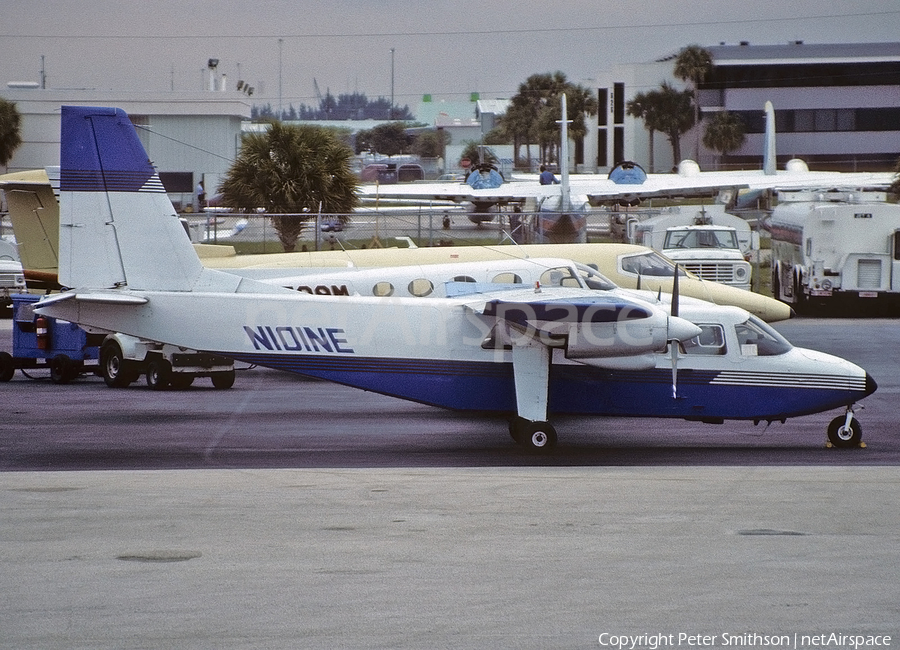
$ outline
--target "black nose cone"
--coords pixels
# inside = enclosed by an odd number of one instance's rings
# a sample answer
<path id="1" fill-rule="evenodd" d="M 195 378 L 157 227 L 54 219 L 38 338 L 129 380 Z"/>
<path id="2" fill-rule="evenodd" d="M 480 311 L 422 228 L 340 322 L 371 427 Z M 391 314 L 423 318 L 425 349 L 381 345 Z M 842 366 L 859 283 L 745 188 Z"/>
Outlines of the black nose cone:
<path id="1" fill-rule="evenodd" d="M 865 395 L 867 396 L 873 394 L 877 389 L 877 385 L 876 381 L 872 377 L 872 376 L 867 373 L 866 376 L 866 380 Z"/>

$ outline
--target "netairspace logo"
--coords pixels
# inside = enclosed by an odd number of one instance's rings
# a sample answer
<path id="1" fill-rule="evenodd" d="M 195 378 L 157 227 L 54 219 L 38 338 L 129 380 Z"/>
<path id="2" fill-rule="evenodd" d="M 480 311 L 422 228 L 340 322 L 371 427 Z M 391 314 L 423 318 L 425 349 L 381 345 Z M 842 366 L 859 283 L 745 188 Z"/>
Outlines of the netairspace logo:
<path id="1" fill-rule="evenodd" d="M 663 648 L 708 648 L 712 647 L 729 648 L 760 647 L 784 648 L 790 650 L 819 649 L 852 650 L 889 648 L 892 644 L 892 637 L 888 635 L 868 635 L 835 633 L 779 635 L 761 634 L 753 632 L 738 634 L 727 633 L 716 634 L 688 634 L 690 633 L 623 635 L 604 633 L 599 635 L 598 642 L 601 647 L 617 650 L 659 650 Z"/>

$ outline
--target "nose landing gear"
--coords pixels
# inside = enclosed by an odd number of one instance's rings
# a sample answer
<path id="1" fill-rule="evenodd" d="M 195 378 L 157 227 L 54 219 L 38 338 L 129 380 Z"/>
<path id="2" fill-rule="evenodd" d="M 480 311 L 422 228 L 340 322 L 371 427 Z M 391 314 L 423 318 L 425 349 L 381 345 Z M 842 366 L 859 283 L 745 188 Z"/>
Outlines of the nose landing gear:
<path id="1" fill-rule="evenodd" d="M 840 416 L 834 419 L 828 426 L 827 435 L 828 440 L 826 444 L 827 447 L 844 448 L 860 447 L 863 448 L 867 445 L 862 441 L 862 429 L 860 423 L 855 417 L 853 406 L 847 406 L 847 411 L 845 416 Z"/>

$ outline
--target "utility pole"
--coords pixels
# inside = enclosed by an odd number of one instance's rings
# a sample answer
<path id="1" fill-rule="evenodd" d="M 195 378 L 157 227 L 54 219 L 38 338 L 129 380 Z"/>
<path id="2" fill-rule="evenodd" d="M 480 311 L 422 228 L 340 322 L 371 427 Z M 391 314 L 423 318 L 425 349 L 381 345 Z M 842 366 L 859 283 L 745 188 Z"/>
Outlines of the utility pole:
<path id="1" fill-rule="evenodd" d="M 391 89 L 390 112 L 390 120 L 394 120 L 394 56 L 395 48 L 390 48 L 391 56 Z"/>
<path id="2" fill-rule="evenodd" d="M 282 53 L 283 39 L 279 37 L 278 42 L 279 66 L 279 79 L 278 102 L 278 114 L 277 118 L 280 122 L 283 112 L 282 105 Z"/>

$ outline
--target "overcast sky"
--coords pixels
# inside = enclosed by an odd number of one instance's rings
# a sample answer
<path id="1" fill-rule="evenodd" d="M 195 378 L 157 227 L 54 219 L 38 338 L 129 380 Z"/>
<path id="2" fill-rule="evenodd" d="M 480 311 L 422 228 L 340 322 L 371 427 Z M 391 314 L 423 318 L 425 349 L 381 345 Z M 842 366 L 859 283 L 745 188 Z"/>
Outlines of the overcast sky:
<path id="1" fill-rule="evenodd" d="M 799 39 L 809 43 L 881 42 L 900 40 L 900 3 L 896 0 L 841 0 L 827 4 L 819 0 L 688 0 L 486 0 L 471 2 L 440 0 L 150 0 L 139 2 L 112 0 L 3 0 L 0 16 L 0 96 L 8 81 L 39 81 L 43 54 L 48 88 L 88 88 L 108 90 L 200 91 L 208 58 L 217 58 L 231 85 L 241 78 L 256 87 L 255 101 L 277 103 L 280 93 L 283 105 L 316 104 L 313 80 L 334 94 L 359 91 L 371 98 L 391 96 L 392 58 L 395 102 L 415 107 L 425 92 L 447 100 L 466 99 L 473 91 L 485 98 L 510 97 L 530 74 L 561 70 L 573 81 L 585 83 L 600 71 L 615 64 L 648 62 L 693 43 L 708 45 L 749 41 L 753 44 L 780 44 Z"/>

